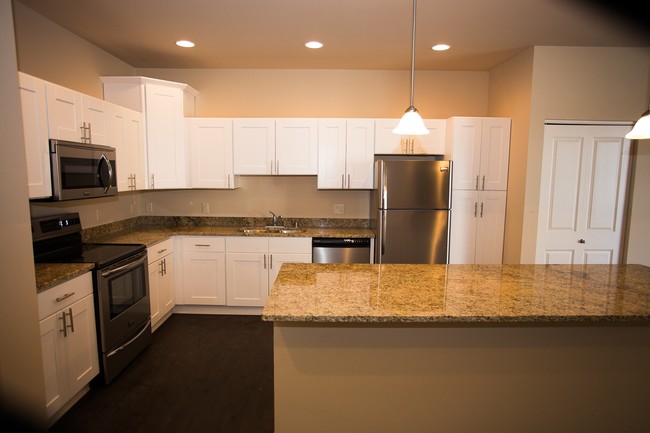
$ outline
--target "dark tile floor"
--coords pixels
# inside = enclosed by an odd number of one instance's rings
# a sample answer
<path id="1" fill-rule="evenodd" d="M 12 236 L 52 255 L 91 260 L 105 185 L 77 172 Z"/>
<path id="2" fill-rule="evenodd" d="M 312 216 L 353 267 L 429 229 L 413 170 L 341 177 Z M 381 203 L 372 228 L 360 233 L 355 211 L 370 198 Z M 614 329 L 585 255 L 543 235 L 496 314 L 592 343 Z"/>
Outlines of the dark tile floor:
<path id="1" fill-rule="evenodd" d="M 188 432 L 273 433 L 273 380 L 272 323 L 263 321 L 258 316 L 201 315 L 174 314 L 153 335 L 153 343 L 108 386 L 96 386 L 51 427 L 49 433 L 143 433 Z"/>

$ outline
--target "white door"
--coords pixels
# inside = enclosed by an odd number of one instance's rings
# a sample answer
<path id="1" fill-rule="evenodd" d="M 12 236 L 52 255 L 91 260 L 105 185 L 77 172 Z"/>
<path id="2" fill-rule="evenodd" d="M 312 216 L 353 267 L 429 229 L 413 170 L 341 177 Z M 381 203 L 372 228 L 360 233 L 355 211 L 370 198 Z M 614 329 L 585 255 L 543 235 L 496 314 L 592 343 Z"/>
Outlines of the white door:
<path id="1" fill-rule="evenodd" d="M 366 119 L 351 119 L 347 121 L 346 144 L 346 170 L 345 189 L 372 189 L 373 185 L 374 147 L 375 138 L 374 121 Z"/>
<path id="2" fill-rule="evenodd" d="M 264 253 L 228 253 L 226 257 L 226 289 L 227 305 L 232 306 L 263 306 L 268 297 L 269 286 L 268 279 L 269 255 Z"/>
<path id="3" fill-rule="evenodd" d="M 478 207 L 478 192 L 471 190 L 452 190 L 452 204 L 450 228 L 449 251 L 449 264 L 473 264 L 475 259 L 477 229 Z"/>
<path id="4" fill-rule="evenodd" d="M 510 124 L 511 122 L 509 118 L 482 118 L 481 136 L 480 183 L 478 190 L 507 190 L 508 169 L 510 140 Z"/>
<path id="5" fill-rule="evenodd" d="M 477 222 L 475 264 L 499 264 L 503 263 L 503 249 L 505 222 L 506 199 L 507 191 L 482 191 L 478 193 Z"/>
<path id="6" fill-rule="evenodd" d="M 226 305 L 226 289 L 225 285 L 226 265 L 225 252 L 201 251 L 183 251 L 183 277 L 184 303 L 190 305 Z"/>
<path id="7" fill-rule="evenodd" d="M 48 119 L 48 127 L 50 138 L 58 139 L 76 142 L 83 142 L 87 135 L 86 131 L 82 128 L 83 124 L 82 119 L 81 94 L 72 90 L 50 83 L 46 83 Z"/>
<path id="8" fill-rule="evenodd" d="M 109 103 L 104 100 L 92 97 L 88 95 L 81 95 L 82 107 L 82 121 L 86 123 L 88 129 L 87 134 L 92 144 L 101 145 L 110 145 L 109 141 L 110 127 Z"/>
<path id="9" fill-rule="evenodd" d="M 234 164 L 234 173 L 241 175 L 264 175 L 276 173 L 275 140 L 275 121 L 272 119 L 233 119 L 233 142 Z"/>
<path id="10" fill-rule="evenodd" d="M 545 129 L 540 196 L 536 257 L 536 263 L 581 264 L 618 264 L 622 237 L 624 204 L 627 187 L 630 142 L 623 137 L 630 130 L 630 126 L 572 125 L 547 125 Z"/>

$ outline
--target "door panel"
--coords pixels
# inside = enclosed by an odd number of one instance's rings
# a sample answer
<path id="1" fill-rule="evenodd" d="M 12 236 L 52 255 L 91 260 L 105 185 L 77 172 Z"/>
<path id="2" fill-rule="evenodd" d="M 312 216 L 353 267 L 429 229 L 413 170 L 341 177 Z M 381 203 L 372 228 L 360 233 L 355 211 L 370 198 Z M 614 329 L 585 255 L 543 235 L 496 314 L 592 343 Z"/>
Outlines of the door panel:
<path id="1" fill-rule="evenodd" d="M 600 263 L 618 263 L 622 238 L 624 204 L 627 186 L 630 144 L 624 137 L 631 127 L 616 125 L 547 125 L 545 129 L 544 147 L 542 163 L 536 257 L 536 263 L 564 263 L 569 264 Z"/>

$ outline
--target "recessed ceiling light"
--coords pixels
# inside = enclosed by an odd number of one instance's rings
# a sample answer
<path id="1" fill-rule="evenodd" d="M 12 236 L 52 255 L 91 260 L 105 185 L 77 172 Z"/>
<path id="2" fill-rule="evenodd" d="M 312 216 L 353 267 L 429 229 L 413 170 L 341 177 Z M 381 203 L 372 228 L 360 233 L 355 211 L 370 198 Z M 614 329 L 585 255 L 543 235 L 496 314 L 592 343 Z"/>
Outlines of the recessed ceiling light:
<path id="1" fill-rule="evenodd" d="M 442 51 L 449 50 L 450 48 L 450 46 L 446 44 L 437 44 L 432 47 L 432 50 L 437 51 Z"/>
<path id="2" fill-rule="evenodd" d="M 316 41 L 310 41 L 305 44 L 305 46 L 309 48 L 314 49 L 322 48 L 323 46 L 324 45 L 320 42 Z"/>
<path id="3" fill-rule="evenodd" d="M 180 47 L 189 48 L 194 47 L 195 45 L 192 41 L 186 40 L 180 40 L 176 42 L 176 45 Z"/>

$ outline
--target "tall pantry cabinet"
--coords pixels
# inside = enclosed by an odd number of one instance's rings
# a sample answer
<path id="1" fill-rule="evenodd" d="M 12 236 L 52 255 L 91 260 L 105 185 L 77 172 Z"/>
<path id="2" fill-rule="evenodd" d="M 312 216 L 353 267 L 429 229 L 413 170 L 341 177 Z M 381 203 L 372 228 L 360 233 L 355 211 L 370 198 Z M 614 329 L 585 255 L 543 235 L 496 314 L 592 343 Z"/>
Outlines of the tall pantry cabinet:
<path id="1" fill-rule="evenodd" d="M 510 139 L 511 120 L 507 118 L 467 117 L 453 117 L 447 120 L 447 132 L 445 158 L 453 160 L 452 200 L 451 223 L 449 249 L 449 264 L 498 264 L 502 262 Z"/>

